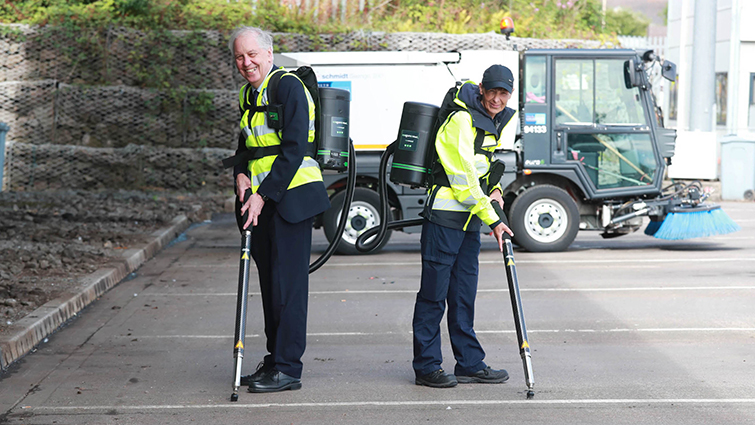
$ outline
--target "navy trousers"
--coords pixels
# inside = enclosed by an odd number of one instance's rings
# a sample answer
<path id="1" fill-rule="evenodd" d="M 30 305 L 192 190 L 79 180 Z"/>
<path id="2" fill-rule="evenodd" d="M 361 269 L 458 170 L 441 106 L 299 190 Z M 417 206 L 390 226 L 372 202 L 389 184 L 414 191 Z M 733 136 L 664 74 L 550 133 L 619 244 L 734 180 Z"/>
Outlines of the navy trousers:
<path id="1" fill-rule="evenodd" d="M 478 231 L 468 232 L 444 227 L 425 220 L 423 226 L 421 237 L 422 269 L 420 290 L 417 295 L 413 319 L 413 340 L 414 354 L 413 367 L 417 375 L 424 375 L 441 368 L 442 361 L 440 325 L 447 303 L 448 307 L 447 321 L 450 339 L 456 363 L 454 373 L 458 375 L 469 375 L 487 367 L 483 361 L 485 354 L 474 332 L 474 310 L 477 288 L 479 264 L 478 260 L 480 249 L 480 235 Z"/>
<path id="2" fill-rule="evenodd" d="M 274 366 L 278 371 L 299 379 L 302 373 L 302 365 L 301 358 L 305 350 L 308 301 L 308 271 L 310 258 L 313 218 L 295 224 L 289 223 L 282 218 L 271 202 L 264 206 L 252 235 L 252 255 L 258 268 L 260 287 L 263 305 L 268 354 L 264 359 L 265 366 Z"/>

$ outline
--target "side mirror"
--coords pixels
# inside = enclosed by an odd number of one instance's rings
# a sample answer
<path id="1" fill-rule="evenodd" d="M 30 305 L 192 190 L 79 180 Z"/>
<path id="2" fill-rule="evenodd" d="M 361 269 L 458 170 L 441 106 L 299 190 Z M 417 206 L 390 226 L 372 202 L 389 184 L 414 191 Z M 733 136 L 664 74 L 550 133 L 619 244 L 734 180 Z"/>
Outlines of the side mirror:
<path id="1" fill-rule="evenodd" d="M 629 89 L 640 86 L 641 84 L 637 73 L 634 59 L 630 59 L 624 62 L 624 76 L 625 88 Z"/>
<path id="2" fill-rule="evenodd" d="M 662 76 L 666 79 L 670 81 L 676 81 L 677 70 L 676 69 L 676 65 L 672 62 L 664 60 L 662 64 Z"/>

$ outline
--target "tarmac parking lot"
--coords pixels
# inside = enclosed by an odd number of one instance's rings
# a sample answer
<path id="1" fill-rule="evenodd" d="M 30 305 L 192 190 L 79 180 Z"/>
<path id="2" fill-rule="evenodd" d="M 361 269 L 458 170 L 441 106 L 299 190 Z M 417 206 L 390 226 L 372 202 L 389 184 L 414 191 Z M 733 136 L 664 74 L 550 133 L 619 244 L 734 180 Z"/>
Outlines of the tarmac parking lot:
<path id="1" fill-rule="evenodd" d="M 590 424 L 755 424 L 755 203 L 723 202 L 724 209 L 743 229 L 734 234 L 682 241 L 657 240 L 640 232 L 620 238 L 603 240 L 597 233 L 582 232 L 567 251 L 558 253 L 515 252 L 524 313 L 532 352 L 536 396 L 527 400 L 503 263 L 492 238 L 484 237 L 475 328 L 491 366 L 508 370 L 512 378 L 501 385 L 468 384 L 445 390 L 415 386 L 412 368 L 411 320 L 420 271 L 419 235 L 397 233 L 381 253 L 365 256 L 335 256 L 310 278 L 308 335 L 302 390 L 268 394 L 241 393 L 238 402 L 230 403 L 235 305 L 238 270 L 239 240 L 231 214 L 216 214 L 211 222 L 196 225 L 66 325 L 0 377 L 0 424 L 167 424 L 188 423 L 321 424 L 344 423 L 385 424 L 455 423 Z M 265 354 L 260 301 L 254 267 L 251 280 L 244 373 L 250 373 Z M 444 369 L 453 371 L 453 357 L 444 327 Z M 320 230 L 315 231 L 313 259 L 325 250 L 326 242 Z"/>

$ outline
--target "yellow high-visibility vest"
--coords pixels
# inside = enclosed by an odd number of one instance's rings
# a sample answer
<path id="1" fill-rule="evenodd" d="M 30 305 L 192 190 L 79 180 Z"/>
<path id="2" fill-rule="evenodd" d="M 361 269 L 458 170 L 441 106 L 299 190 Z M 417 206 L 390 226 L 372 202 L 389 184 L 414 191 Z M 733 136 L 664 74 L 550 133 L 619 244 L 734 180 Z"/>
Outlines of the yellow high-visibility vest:
<path id="1" fill-rule="evenodd" d="M 246 99 L 245 96 L 251 96 L 253 91 L 249 83 L 241 88 L 239 94 L 239 103 L 243 113 L 240 123 L 240 127 L 246 138 L 245 142 L 246 148 L 253 148 L 277 146 L 281 144 L 281 140 L 276 130 L 269 126 L 267 115 L 263 112 L 254 112 L 244 108 L 245 105 L 262 106 L 269 103 L 267 86 L 273 73 L 283 72 L 282 78 L 296 78 L 302 86 L 307 97 L 309 116 L 308 143 L 314 143 L 315 135 L 315 105 L 308 90 L 297 76 L 287 72 L 281 67 L 269 73 L 257 93 L 256 99 Z M 302 162 L 288 187 L 290 189 L 306 184 L 323 180 L 319 165 L 311 156 L 304 156 Z M 277 155 L 270 155 L 257 159 L 250 160 L 248 166 L 250 172 L 252 193 L 256 193 L 263 180 L 270 172 Z"/>

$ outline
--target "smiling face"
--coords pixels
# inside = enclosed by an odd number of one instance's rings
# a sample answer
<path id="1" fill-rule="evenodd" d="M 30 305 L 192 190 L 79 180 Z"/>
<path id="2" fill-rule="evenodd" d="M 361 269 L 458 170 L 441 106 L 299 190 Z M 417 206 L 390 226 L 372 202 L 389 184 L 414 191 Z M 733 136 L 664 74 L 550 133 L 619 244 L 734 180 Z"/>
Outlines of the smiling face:
<path id="1" fill-rule="evenodd" d="M 508 101 L 511 97 L 511 93 L 502 88 L 486 89 L 481 85 L 479 86 L 481 97 L 481 102 L 492 119 L 495 115 L 504 110 Z"/>
<path id="2" fill-rule="evenodd" d="M 248 81 L 255 88 L 259 88 L 272 67 L 273 61 L 273 54 L 272 49 L 267 50 L 260 47 L 257 39 L 253 33 L 249 32 L 245 32 L 238 36 L 233 44 L 234 55 L 237 68 L 242 77 Z"/>

